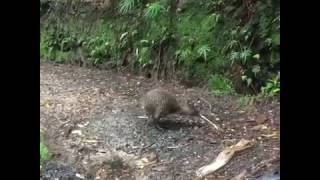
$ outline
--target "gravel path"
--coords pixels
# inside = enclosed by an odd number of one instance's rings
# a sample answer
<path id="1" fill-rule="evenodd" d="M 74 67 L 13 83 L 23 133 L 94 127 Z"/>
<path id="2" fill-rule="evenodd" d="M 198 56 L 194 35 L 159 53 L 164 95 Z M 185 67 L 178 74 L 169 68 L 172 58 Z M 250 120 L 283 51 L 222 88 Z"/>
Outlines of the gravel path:
<path id="1" fill-rule="evenodd" d="M 190 180 L 195 178 L 195 171 L 202 166 L 212 162 L 217 155 L 227 147 L 236 143 L 243 138 L 256 141 L 253 146 L 237 155 L 225 166 L 212 175 L 207 176 L 207 179 L 229 179 L 247 170 L 247 176 L 251 177 L 279 167 L 280 146 L 278 133 L 280 121 L 280 103 L 272 103 L 250 106 L 240 109 L 237 105 L 237 97 L 216 97 L 209 95 L 206 91 L 199 88 L 191 88 L 187 89 L 174 83 L 156 83 L 146 78 L 123 73 L 82 68 L 76 66 L 58 65 L 47 62 L 41 62 L 40 76 L 41 100 L 40 99 L 41 130 L 44 135 L 44 139 L 50 150 L 54 155 L 54 159 L 47 168 L 44 173 L 49 180 L 59 177 L 63 179 L 74 175 L 73 179 L 93 179 L 97 177 L 101 179 L 158 179 L 165 180 L 177 179 Z M 148 126 L 142 110 L 139 105 L 139 99 L 143 93 L 152 88 L 160 85 L 176 93 L 179 100 L 187 98 L 196 102 L 200 111 L 223 129 L 223 133 L 218 133 L 209 125 L 198 118 L 174 115 L 164 118 L 169 122 L 182 122 L 186 125 L 196 121 L 195 126 L 174 126 L 162 132 L 153 127 Z M 150 161 L 150 165 L 138 169 L 134 164 L 134 159 L 140 159 L 144 157 Z M 261 129 L 252 129 L 255 125 Z"/>

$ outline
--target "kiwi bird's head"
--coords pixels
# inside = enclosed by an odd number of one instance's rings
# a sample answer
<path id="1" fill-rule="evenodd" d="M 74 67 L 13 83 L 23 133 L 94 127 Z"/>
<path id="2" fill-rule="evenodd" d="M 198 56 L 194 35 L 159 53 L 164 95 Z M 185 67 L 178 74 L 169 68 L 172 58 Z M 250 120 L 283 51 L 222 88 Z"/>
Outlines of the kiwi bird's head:
<path id="1" fill-rule="evenodd" d="M 186 104 L 185 104 L 181 106 L 181 112 L 184 114 L 195 116 L 198 116 L 199 115 L 199 111 L 196 109 L 194 105 Z"/>

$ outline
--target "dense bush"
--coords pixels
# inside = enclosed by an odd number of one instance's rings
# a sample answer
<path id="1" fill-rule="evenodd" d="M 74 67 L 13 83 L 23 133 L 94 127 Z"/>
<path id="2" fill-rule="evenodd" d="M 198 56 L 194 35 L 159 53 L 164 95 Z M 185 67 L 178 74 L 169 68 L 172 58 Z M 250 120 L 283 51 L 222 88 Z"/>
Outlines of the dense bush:
<path id="1" fill-rule="evenodd" d="M 192 80 L 198 83 L 208 81 L 211 89 L 216 92 L 244 92 L 261 93 L 277 96 L 280 92 L 280 50 L 280 2 L 275 0 L 257 1 L 247 0 L 243 1 L 237 0 L 224 1 L 220 0 L 202 0 L 198 1 L 186 0 L 175 1 L 161 0 L 157 1 L 139 0 L 122 0 L 117 3 L 113 3 L 103 11 L 112 13 L 98 16 L 98 10 L 91 10 L 86 6 L 86 16 L 81 17 L 77 14 L 70 17 L 70 10 L 79 11 L 83 8 L 76 3 L 72 3 L 62 6 L 55 5 L 51 14 L 44 22 L 51 22 L 44 25 L 41 30 L 41 57 L 62 62 L 79 62 L 77 53 L 80 48 L 83 53 L 83 60 L 88 64 L 97 66 L 106 62 L 112 62 L 118 65 L 131 65 L 136 70 L 153 70 L 155 76 L 163 77 L 159 75 L 164 73 L 166 77 L 182 76 L 179 78 Z M 49 9 L 47 3 L 42 9 Z M 93 22 L 91 15 L 97 17 Z M 69 4 L 70 8 L 61 9 Z M 67 13 L 69 18 L 65 18 Z"/>

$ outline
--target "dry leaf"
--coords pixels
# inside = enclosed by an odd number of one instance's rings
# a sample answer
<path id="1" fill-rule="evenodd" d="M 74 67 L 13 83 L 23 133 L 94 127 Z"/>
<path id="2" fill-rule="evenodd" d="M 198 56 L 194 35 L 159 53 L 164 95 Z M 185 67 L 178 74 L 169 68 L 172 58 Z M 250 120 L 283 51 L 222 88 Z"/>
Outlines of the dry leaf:
<path id="1" fill-rule="evenodd" d="M 236 144 L 228 147 L 223 151 L 219 153 L 219 154 L 214 161 L 214 162 L 208 165 L 202 167 L 196 171 L 196 175 L 201 178 L 209 174 L 214 172 L 222 167 L 229 162 L 236 152 L 241 151 L 248 148 L 252 146 L 252 141 L 242 139 Z"/>
<path id="2" fill-rule="evenodd" d="M 261 136 L 269 138 L 271 137 L 275 138 L 279 138 L 280 135 L 278 131 L 275 131 L 271 134 L 262 134 Z"/>
<path id="3" fill-rule="evenodd" d="M 257 125 L 251 128 L 253 130 L 265 130 L 269 128 L 267 126 L 263 124 L 258 124 L 260 125 Z"/>

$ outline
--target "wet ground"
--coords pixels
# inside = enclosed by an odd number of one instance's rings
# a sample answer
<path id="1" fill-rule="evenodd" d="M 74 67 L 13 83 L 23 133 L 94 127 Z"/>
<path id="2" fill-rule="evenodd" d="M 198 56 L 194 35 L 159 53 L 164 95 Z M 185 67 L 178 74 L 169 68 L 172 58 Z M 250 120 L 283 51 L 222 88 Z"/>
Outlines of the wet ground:
<path id="1" fill-rule="evenodd" d="M 186 88 L 175 83 L 155 82 L 142 76 L 135 76 L 128 73 L 122 73 L 83 68 L 75 66 L 59 65 L 47 62 L 41 62 L 40 77 L 41 97 L 40 101 L 41 129 L 44 135 L 44 142 L 49 148 L 53 155 L 53 160 L 44 168 L 43 175 L 46 179 L 132 179 L 171 180 L 176 179 L 187 180 L 195 179 L 195 171 L 201 167 L 212 162 L 219 153 L 229 146 L 235 144 L 242 138 L 254 141 L 254 146 L 234 156 L 229 163 L 211 175 L 207 175 L 206 179 L 231 179 L 244 172 L 246 178 L 251 179 L 265 173 L 269 175 L 279 169 L 280 143 L 279 131 L 280 121 L 280 103 L 272 103 L 256 104 L 239 108 L 238 98 L 229 96 L 217 97 L 210 95 L 206 89 L 200 88 Z M 222 131 L 218 132 L 207 123 L 199 118 L 176 115 L 172 115 L 163 119 L 168 128 L 161 132 L 148 124 L 143 111 L 139 105 L 139 99 L 146 91 L 159 86 L 164 87 L 176 94 L 179 100 L 189 99 L 195 102 L 202 113 L 220 127 Z M 142 158 L 147 165 L 139 166 L 136 160 Z"/>

